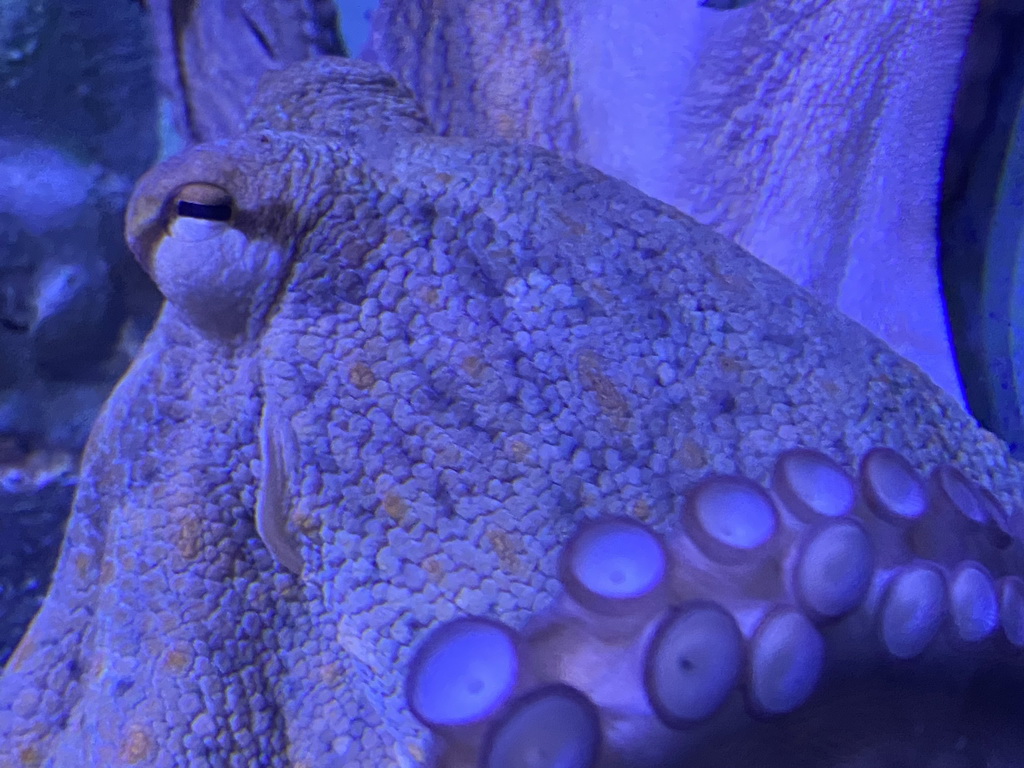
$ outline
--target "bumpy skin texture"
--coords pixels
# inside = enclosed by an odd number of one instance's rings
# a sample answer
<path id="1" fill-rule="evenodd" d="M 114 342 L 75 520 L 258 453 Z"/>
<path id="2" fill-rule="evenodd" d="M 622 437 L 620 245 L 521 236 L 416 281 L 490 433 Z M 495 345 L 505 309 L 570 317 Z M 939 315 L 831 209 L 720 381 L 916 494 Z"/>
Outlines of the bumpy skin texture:
<path id="1" fill-rule="evenodd" d="M 161 317 L 94 428 L 53 590 L 0 680 L 0 766 L 149 765 L 381 766 L 425 764 L 434 753 L 429 732 L 412 717 L 402 689 L 416 648 L 433 626 L 462 614 L 485 614 L 520 628 L 560 594 L 556 558 L 575 527 L 587 518 L 626 514 L 664 532 L 675 530 L 694 484 L 712 473 L 739 473 L 765 484 L 778 453 L 799 446 L 820 450 L 854 473 L 860 456 L 877 445 L 899 450 L 920 473 L 951 461 L 1014 514 L 1024 504 L 1022 468 L 941 390 L 869 334 L 713 231 L 622 183 L 536 148 L 435 137 L 402 88 L 367 64 L 325 57 L 268 77 L 246 129 L 237 138 L 194 147 L 143 176 L 128 211 L 127 235 L 133 251 L 169 299 Z M 950 699 L 942 686 L 900 703 L 890 680 L 917 667 L 876 668 L 854 655 L 844 673 L 857 682 L 822 689 L 852 723 L 887 705 L 899 711 L 857 739 L 871 749 L 904 740 L 923 703 Z M 961 542 L 999 578 L 1020 570 L 1019 542 L 997 557 L 941 518 L 921 523 L 915 552 L 945 570 L 947 543 Z M 998 661 L 997 646 L 980 642 L 968 651 L 927 656 L 946 686 Z M 686 564 L 711 600 L 737 592 L 737 570 L 696 559 Z M 272 546 L 300 557 L 299 574 L 275 562 L 253 519 L 262 515 L 283 521 L 285 537 Z M 232 206 L 226 223 L 177 213 L 178 199 Z M 630 764 L 641 752 L 609 730 L 605 765 Z M 878 533 L 879 564 L 905 557 L 898 529 Z M 793 605 L 785 590 L 754 579 L 748 596 Z M 857 626 L 831 625 L 825 652 L 839 654 Z M 769 718 L 750 727 L 767 741 L 795 730 Z M 990 743 L 971 736 L 968 748 L 1003 756 L 1014 735 Z M 785 571 L 791 543 L 781 541 L 765 562 Z M 812 734 L 818 710 L 799 708 L 792 715 Z M 437 758 L 461 766 L 476 758 L 449 749 Z M 745 716 L 732 712 L 725 723 L 741 729 Z"/>
<path id="2" fill-rule="evenodd" d="M 895 0 L 882 6 L 873 0 L 763 0 L 725 11 L 696 2 L 651 0 L 641 10 L 617 0 L 520 1 L 516 0 L 380 0 L 367 56 L 408 84 L 442 135 L 501 138 L 548 147 L 624 180 L 709 225 L 867 327 L 957 397 L 960 393 L 939 292 L 936 231 L 941 160 L 967 34 L 977 1 Z"/>

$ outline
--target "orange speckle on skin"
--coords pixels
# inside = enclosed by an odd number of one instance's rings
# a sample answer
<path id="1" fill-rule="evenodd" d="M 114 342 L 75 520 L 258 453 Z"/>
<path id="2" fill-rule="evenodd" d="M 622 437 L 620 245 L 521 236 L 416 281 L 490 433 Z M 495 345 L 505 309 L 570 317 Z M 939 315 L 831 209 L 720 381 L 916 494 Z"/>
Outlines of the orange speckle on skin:
<path id="1" fill-rule="evenodd" d="M 106 557 L 101 561 L 99 581 L 101 585 L 112 583 L 115 573 L 115 568 L 112 558 Z"/>
<path id="2" fill-rule="evenodd" d="M 390 491 L 385 494 L 382 504 L 385 511 L 392 519 L 401 524 L 408 512 L 409 506 L 407 501 L 401 496 L 394 492 Z"/>
<path id="3" fill-rule="evenodd" d="M 198 556 L 202 549 L 201 533 L 202 529 L 200 521 L 197 517 L 187 516 L 182 521 L 179 529 L 176 542 L 178 550 L 182 557 L 188 560 L 193 560 Z"/>
<path id="4" fill-rule="evenodd" d="M 151 757 L 153 746 L 153 740 L 148 730 L 138 725 L 133 725 L 128 728 L 127 734 L 121 744 L 119 755 L 122 760 L 129 764 L 136 764 Z"/>
<path id="5" fill-rule="evenodd" d="M 362 362 L 357 362 L 351 368 L 349 372 L 349 381 L 358 388 L 365 390 L 370 388 L 375 383 L 376 379 L 369 365 Z"/>
<path id="6" fill-rule="evenodd" d="M 579 353 L 577 368 L 584 387 L 594 393 L 599 407 L 606 414 L 612 416 L 627 416 L 629 412 L 628 404 L 625 398 L 605 372 L 608 368 L 608 364 L 600 354 L 593 350 L 584 350 Z"/>
<path id="7" fill-rule="evenodd" d="M 707 463 L 707 458 L 702 447 L 696 440 L 691 437 L 686 437 L 680 449 L 676 454 L 676 458 L 685 469 L 693 471 L 701 469 L 705 467 Z"/>
<path id="8" fill-rule="evenodd" d="M 645 521 L 649 519 L 651 515 L 651 509 L 650 505 L 646 499 L 641 498 L 635 501 L 632 506 L 632 513 L 635 518 L 642 521 Z"/>
<path id="9" fill-rule="evenodd" d="M 462 368 L 467 374 L 478 379 L 485 369 L 486 367 L 482 358 L 476 355 L 468 355 L 462 362 Z"/>
<path id="10" fill-rule="evenodd" d="M 42 763 L 42 756 L 38 749 L 34 746 L 30 746 L 19 750 L 18 755 L 22 768 L 38 768 Z"/>
<path id="11" fill-rule="evenodd" d="M 292 514 L 291 519 L 297 529 L 306 534 L 312 534 L 319 530 L 320 526 L 320 522 L 310 509 L 306 508 L 298 508 Z"/>
<path id="12" fill-rule="evenodd" d="M 78 553 L 74 559 L 76 576 L 79 580 L 84 582 L 88 578 L 90 567 L 92 563 L 92 557 L 85 553 Z"/>
<path id="13" fill-rule="evenodd" d="M 426 754 L 420 744 L 416 743 L 408 743 L 407 746 L 408 750 L 411 755 L 418 763 L 422 763 L 426 762 Z"/>
<path id="14" fill-rule="evenodd" d="M 103 651 L 98 650 L 93 652 L 87 663 L 86 667 L 88 676 L 94 679 L 102 677 L 107 672 L 107 656 Z"/>
<path id="15" fill-rule="evenodd" d="M 444 575 L 444 570 L 439 562 L 435 557 L 432 556 L 425 559 L 422 564 L 423 568 L 434 583 L 439 583 Z"/>
<path id="16" fill-rule="evenodd" d="M 586 233 L 587 229 L 582 223 L 570 217 L 563 212 L 556 209 L 555 214 L 562 223 L 574 234 L 578 236 Z"/>
<path id="17" fill-rule="evenodd" d="M 514 573 L 522 570 L 522 564 L 518 556 L 522 546 L 518 536 L 499 529 L 490 529 L 486 535 L 499 559 L 503 569 L 507 572 Z"/>
<path id="18" fill-rule="evenodd" d="M 339 662 L 330 662 L 320 667 L 320 677 L 325 683 L 330 684 L 340 681 L 342 679 L 343 671 Z"/>
<path id="19" fill-rule="evenodd" d="M 180 649 L 169 649 L 165 655 L 165 666 L 170 670 L 174 672 L 181 672 L 189 667 L 191 662 L 191 653 Z"/>
<path id="20" fill-rule="evenodd" d="M 509 447 L 514 459 L 517 463 L 523 463 L 531 453 L 529 445 L 523 441 L 519 440 L 513 440 L 509 443 Z"/>
<path id="21" fill-rule="evenodd" d="M 716 278 L 714 282 L 717 287 L 733 292 L 746 299 L 757 294 L 754 286 L 748 278 L 730 269 L 722 269 L 719 258 L 708 258 L 707 264 L 709 277 Z"/>
<path id="22" fill-rule="evenodd" d="M 438 305 L 440 297 L 439 291 L 434 287 L 423 287 L 418 289 L 417 294 L 421 301 L 431 306 L 435 306 Z"/>
<path id="23" fill-rule="evenodd" d="M 610 303 L 616 298 L 616 294 L 606 286 L 602 280 L 594 278 L 582 281 L 582 286 L 585 291 L 601 303 Z"/>
<path id="24" fill-rule="evenodd" d="M 718 365 L 721 371 L 727 374 L 735 375 L 741 373 L 746 366 L 734 357 L 727 355 L 723 355 L 718 358 Z"/>

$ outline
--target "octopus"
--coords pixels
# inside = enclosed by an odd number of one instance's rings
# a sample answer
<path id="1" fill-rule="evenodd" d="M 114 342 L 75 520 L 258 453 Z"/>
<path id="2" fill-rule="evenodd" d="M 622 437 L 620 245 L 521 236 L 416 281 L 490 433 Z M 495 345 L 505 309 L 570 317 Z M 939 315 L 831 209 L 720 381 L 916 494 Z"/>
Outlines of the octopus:
<path id="1" fill-rule="evenodd" d="M 350 29 L 350 17 L 375 4 L 367 43 L 352 45 L 350 54 L 381 66 L 411 89 L 432 126 L 443 136 L 516 141 L 541 146 L 615 176 L 712 227 L 866 327 L 964 404 L 941 294 L 937 231 L 943 159 L 958 77 L 984 93 L 986 80 L 998 78 L 999 28 L 1013 23 L 988 13 L 1002 6 L 1008 13 L 1015 0 L 895 0 L 880 6 L 876 0 L 713 0 L 646 0 L 641 11 L 618 0 L 562 0 L 556 2 L 493 0 L 339 0 L 342 30 Z M 250 104 L 262 73 L 319 52 L 337 52 L 330 0 L 223 0 L 195 10 L 169 0 L 147 2 L 156 42 L 160 85 L 181 138 L 199 143 L 232 136 Z M 984 104 L 969 101 L 959 107 L 964 127 L 984 123 Z M 983 21 L 971 65 L 962 70 L 973 17 Z M 958 143 L 978 144 L 966 128 Z"/>
<path id="2" fill-rule="evenodd" d="M 524 767 L 897 766 L 988 768 L 1024 765 L 1024 587 L 1024 468 L 949 395 L 873 335 L 710 228 L 619 180 L 538 146 L 437 135 L 407 89 L 371 63 L 324 56 L 267 74 L 237 135 L 191 147 L 145 174 L 131 198 L 125 227 L 130 249 L 167 299 L 160 317 L 94 425 L 52 589 L 0 678 L 0 766 Z"/>

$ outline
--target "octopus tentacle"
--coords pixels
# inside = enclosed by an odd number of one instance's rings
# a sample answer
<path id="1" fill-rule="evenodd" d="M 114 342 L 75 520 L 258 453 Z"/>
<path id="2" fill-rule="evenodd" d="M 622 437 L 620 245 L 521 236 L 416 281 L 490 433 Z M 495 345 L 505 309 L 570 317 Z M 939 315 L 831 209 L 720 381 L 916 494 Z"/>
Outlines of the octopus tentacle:
<path id="1" fill-rule="evenodd" d="M 938 466 L 925 478 L 898 452 L 879 446 L 863 455 L 855 478 L 823 453 L 801 447 L 778 455 L 767 488 L 741 476 L 713 475 L 698 482 L 679 506 L 680 518 L 672 531 L 655 531 L 633 518 L 609 517 L 585 521 L 569 539 L 559 559 L 562 596 L 518 631 L 483 617 L 461 617 L 436 628 L 417 649 L 406 687 L 413 713 L 435 733 L 438 766 L 545 765 L 573 766 L 672 765 L 699 748 L 700 739 L 741 722 L 762 723 L 799 710 L 837 669 L 849 678 L 881 664 L 922 666 L 952 652 L 983 666 L 1024 649 L 1024 580 L 1017 576 L 1024 561 L 1024 545 L 996 497 L 949 463 Z"/>

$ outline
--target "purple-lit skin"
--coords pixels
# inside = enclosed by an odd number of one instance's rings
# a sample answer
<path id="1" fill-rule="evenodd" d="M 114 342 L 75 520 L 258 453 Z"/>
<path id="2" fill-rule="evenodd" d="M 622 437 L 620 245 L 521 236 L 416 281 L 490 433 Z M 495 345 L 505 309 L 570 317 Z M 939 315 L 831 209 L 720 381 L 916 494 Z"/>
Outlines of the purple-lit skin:
<path id="1" fill-rule="evenodd" d="M 443 135 L 507 138 L 548 148 L 602 170 L 708 224 L 868 328 L 957 398 L 961 398 L 939 294 L 936 231 L 941 163 L 964 46 L 977 1 L 759 0 L 731 10 L 713 10 L 696 1 L 652 0 L 639 6 L 619 0 L 563 0 L 555 4 L 512 0 L 380 0 L 365 58 L 378 62 L 409 86 Z"/>
<path id="2" fill-rule="evenodd" d="M 580 731 L 585 758 L 598 712 L 602 765 L 743 765 L 742 759 L 718 761 L 716 737 L 761 757 L 766 768 L 794 765 L 782 741 L 821 725 L 872 723 L 829 766 L 906 745 L 905 723 L 926 725 L 914 747 L 944 749 L 950 707 L 966 708 L 947 688 L 897 695 L 876 668 L 919 648 L 951 685 L 1001 658 L 1001 646 L 1023 644 L 1022 545 L 1015 525 L 1024 503 L 1023 469 L 943 391 L 872 336 L 712 230 L 616 180 L 538 148 L 435 137 L 402 88 L 363 63 L 323 59 L 279 72 L 267 81 L 245 131 L 235 139 L 197 146 L 144 175 L 131 201 L 126 229 L 129 244 L 169 302 L 94 429 L 53 589 L 0 680 L 0 767 L 51 766 L 476 766 L 512 717 L 550 685 L 573 685 Z M 573 605 L 560 581 L 559 554 L 585 519 L 630 517 L 655 532 L 667 551 L 665 587 L 651 588 L 665 608 L 709 600 L 736 618 L 745 664 L 708 673 L 731 687 L 708 729 L 674 730 L 660 721 L 645 684 L 647 644 L 661 615 L 615 610 L 610 600 Z M 416 651 L 433 629 L 466 614 L 501 621 L 523 638 L 520 689 L 484 733 L 436 737 L 414 716 L 405 694 Z M 858 491 L 851 513 L 870 539 L 872 585 L 853 578 L 816 593 L 800 581 L 828 571 L 806 537 L 836 517 L 806 523 L 815 502 L 803 477 L 784 481 L 801 497 L 796 514 L 771 490 L 778 457 L 796 447 L 812 451 L 807 467 L 835 462 Z M 688 502 L 719 476 L 731 477 L 773 508 L 733 530 L 704 509 L 701 536 L 689 537 Z M 895 465 L 882 446 L 903 457 L 924 488 L 963 475 L 985 521 L 965 516 L 956 499 L 931 494 L 919 521 L 901 521 Z M 995 719 L 989 729 L 949 737 L 973 757 L 1021 746 L 1021 734 Z M 1002 613 L 990 639 L 986 616 L 949 606 L 949 583 L 963 595 L 996 595 Z M 949 519 L 966 551 L 952 562 L 943 547 Z M 819 490 L 831 499 L 842 481 L 834 472 Z M 936 609 L 914 625 L 922 595 Z M 882 458 L 866 481 L 862 456 Z M 846 679 L 828 665 L 850 658 Z"/>

